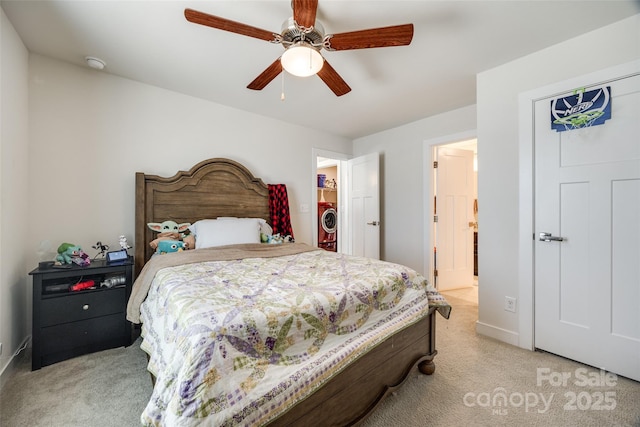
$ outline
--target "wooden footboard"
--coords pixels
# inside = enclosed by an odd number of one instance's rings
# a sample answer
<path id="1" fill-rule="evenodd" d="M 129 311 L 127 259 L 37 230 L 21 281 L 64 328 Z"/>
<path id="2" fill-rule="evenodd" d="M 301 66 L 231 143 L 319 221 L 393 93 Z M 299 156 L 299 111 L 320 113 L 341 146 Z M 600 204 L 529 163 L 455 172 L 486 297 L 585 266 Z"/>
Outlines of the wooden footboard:
<path id="1" fill-rule="evenodd" d="M 437 352 L 435 348 L 435 310 L 431 309 L 430 314 L 418 322 L 392 336 L 356 361 L 328 382 L 320 389 L 268 425 L 272 427 L 297 425 L 326 427 L 331 426 L 351 426 L 357 424 L 366 418 L 386 396 L 401 386 L 416 365 L 422 374 L 431 375 L 436 370 L 433 360 Z M 155 377 L 151 375 L 152 382 L 155 386 Z"/>
<path id="2" fill-rule="evenodd" d="M 360 422 L 389 394 L 402 384 L 417 364 L 423 374 L 432 374 L 435 369 L 433 359 L 437 352 L 435 348 L 435 310 L 432 309 L 430 315 L 413 325 L 392 336 L 348 367 L 312 395 L 269 424 L 269 426 L 290 426 L 294 425 L 315 426 L 350 426 Z"/>

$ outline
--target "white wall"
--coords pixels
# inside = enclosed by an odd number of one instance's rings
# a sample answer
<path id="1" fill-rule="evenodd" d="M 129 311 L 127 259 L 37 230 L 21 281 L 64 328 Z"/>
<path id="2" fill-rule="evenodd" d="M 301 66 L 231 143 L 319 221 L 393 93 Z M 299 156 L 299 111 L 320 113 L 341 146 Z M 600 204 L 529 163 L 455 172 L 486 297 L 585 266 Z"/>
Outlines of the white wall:
<path id="1" fill-rule="evenodd" d="M 28 52 L 1 8 L 0 11 L 0 136 L 0 263 L 0 343 L 2 343 L 2 352 L 0 356 L 0 387 L 9 375 L 11 358 L 28 333 L 26 309 L 27 303 L 27 271 L 26 254 L 28 250 L 28 244 L 25 238 L 28 230 L 27 214 L 28 172 Z"/>
<path id="2" fill-rule="evenodd" d="M 424 274 L 425 255 L 424 250 L 424 198 L 428 191 L 423 184 L 424 165 L 423 148 L 425 141 L 476 129 L 476 106 L 469 106 L 427 118 L 396 128 L 355 140 L 353 146 L 354 155 L 361 155 L 373 152 L 381 153 L 380 165 L 381 195 L 381 259 L 404 264 Z"/>
<path id="3" fill-rule="evenodd" d="M 42 241 L 50 241 L 53 252 L 60 243 L 67 241 L 81 245 L 91 256 L 95 253 L 90 247 L 98 240 L 117 247 L 119 234 L 124 234 L 133 244 L 148 244 L 134 241 L 134 176 L 137 171 L 169 176 L 186 169 L 207 158 L 226 157 L 239 161 L 266 183 L 285 183 L 288 188 L 294 233 L 297 240 L 310 243 L 312 239 L 310 213 L 300 214 L 298 208 L 301 203 L 310 203 L 311 149 L 315 147 L 346 153 L 351 153 L 351 141 L 330 134 L 299 127 L 144 84 L 32 54 L 30 58 L 30 161 L 31 189 L 29 201 L 31 226 L 28 242 L 33 256 Z M 299 138 L 301 131 L 307 136 L 303 139 Z"/>
<path id="4" fill-rule="evenodd" d="M 79 244 L 91 255 L 97 253 L 90 247 L 99 240 L 117 248 L 119 235 L 125 234 L 131 244 L 144 244 L 148 242 L 134 242 L 134 174 L 138 171 L 170 176 L 210 157 L 227 157 L 241 162 L 266 183 L 283 183 L 287 185 L 291 208 L 292 224 L 297 241 L 312 243 L 311 213 L 300 213 L 298 206 L 311 203 L 310 177 L 315 174 L 311 160 L 313 147 L 351 155 L 351 141 L 326 133 L 303 128 L 103 73 L 29 53 L 2 12 L 1 168 L 0 179 L 2 202 L 0 226 L 0 340 L 3 344 L 0 372 L 8 366 L 9 358 L 31 332 L 31 280 L 27 274 L 40 260 L 52 260 L 58 245 L 66 241 Z"/>
<path id="5" fill-rule="evenodd" d="M 477 80 L 479 190 L 479 312 L 478 331 L 524 347 L 530 347 L 530 338 L 532 330 L 531 323 L 519 322 L 519 314 L 503 310 L 505 296 L 518 297 L 518 311 L 531 312 L 531 295 L 519 295 L 520 281 L 532 281 L 532 255 L 525 252 L 532 243 L 531 147 L 521 147 L 519 143 L 518 95 L 524 92 L 640 58 L 640 14 L 616 23 L 479 74 Z"/>

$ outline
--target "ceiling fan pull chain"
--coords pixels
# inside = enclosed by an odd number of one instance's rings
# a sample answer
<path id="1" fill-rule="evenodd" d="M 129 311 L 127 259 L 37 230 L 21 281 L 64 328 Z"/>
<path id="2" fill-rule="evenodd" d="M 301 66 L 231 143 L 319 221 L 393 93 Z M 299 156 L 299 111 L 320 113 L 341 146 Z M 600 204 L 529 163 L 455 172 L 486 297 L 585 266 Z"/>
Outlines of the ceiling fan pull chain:
<path id="1" fill-rule="evenodd" d="M 282 79 L 281 94 L 281 101 L 283 101 L 285 100 L 284 83 L 285 78 L 285 74 L 283 71 L 282 75 Z"/>

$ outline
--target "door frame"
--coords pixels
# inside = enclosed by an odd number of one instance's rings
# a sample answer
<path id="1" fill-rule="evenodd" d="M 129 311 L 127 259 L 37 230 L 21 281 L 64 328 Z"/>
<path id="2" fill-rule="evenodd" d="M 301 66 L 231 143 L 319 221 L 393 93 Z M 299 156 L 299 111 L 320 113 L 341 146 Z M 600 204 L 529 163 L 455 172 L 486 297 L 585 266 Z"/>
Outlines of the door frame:
<path id="1" fill-rule="evenodd" d="M 434 188 L 433 183 L 433 170 L 432 165 L 434 160 L 433 149 L 435 146 L 455 143 L 477 138 L 477 130 L 474 129 L 423 141 L 423 194 L 426 194 L 423 198 L 423 257 L 423 274 L 429 279 L 430 283 L 434 284 L 433 248 L 435 244 L 434 237 L 432 232 Z"/>
<path id="2" fill-rule="evenodd" d="M 518 234 L 519 261 L 518 276 L 519 311 L 518 324 L 518 346 L 530 350 L 535 350 L 534 329 L 535 322 L 534 315 L 535 278 L 534 273 L 535 260 L 534 253 L 535 224 L 534 211 L 535 207 L 534 192 L 535 179 L 534 172 L 534 143 L 535 139 L 534 130 L 534 105 L 537 101 L 564 94 L 573 89 L 588 86 L 596 86 L 612 80 L 625 78 L 638 73 L 640 69 L 640 60 L 634 61 L 555 83 L 520 94 L 518 102 L 519 106 L 519 196 L 518 211 L 520 220 Z"/>
<path id="3" fill-rule="evenodd" d="M 348 154 L 330 151 L 316 148 L 312 148 L 312 154 L 311 159 L 312 165 L 311 184 L 311 199 L 310 216 L 312 231 L 312 245 L 316 248 L 318 244 L 317 191 L 317 165 L 318 157 L 328 158 L 333 159 L 339 162 L 338 171 L 338 198 L 337 221 L 339 233 L 338 236 L 338 252 L 342 253 L 347 252 L 347 243 L 345 238 L 340 239 L 340 235 L 347 236 L 350 230 L 348 222 L 348 208 L 346 193 L 347 193 L 346 178 L 346 161 L 354 157 Z"/>

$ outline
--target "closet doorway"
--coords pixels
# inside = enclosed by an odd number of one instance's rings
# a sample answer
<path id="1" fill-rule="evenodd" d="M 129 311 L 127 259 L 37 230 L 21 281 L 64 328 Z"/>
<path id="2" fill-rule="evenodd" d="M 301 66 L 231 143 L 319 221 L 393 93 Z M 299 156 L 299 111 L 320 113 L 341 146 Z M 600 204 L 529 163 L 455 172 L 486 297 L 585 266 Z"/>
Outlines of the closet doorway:
<path id="1" fill-rule="evenodd" d="M 330 251 L 337 252 L 339 242 L 344 236 L 339 233 L 338 220 L 339 174 L 340 162 L 330 158 L 318 157 L 317 170 L 317 188 L 316 192 L 317 202 L 317 219 L 318 223 L 317 230 L 318 247 L 325 250 Z"/>
<path id="2" fill-rule="evenodd" d="M 320 208 L 318 212 L 310 211 L 313 235 L 313 245 L 324 248 L 319 233 L 323 233 L 318 228 L 324 212 L 332 207 L 337 215 L 336 228 L 335 244 L 337 252 L 378 259 L 380 255 L 380 217 L 379 152 L 374 152 L 355 157 L 345 154 L 316 149 L 312 149 L 313 172 L 317 172 L 312 177 L 312 205 Z M 324 175 L 321 187 L 319 175 Z M 333 170 L 336 166 L 334 179 Z M 328 207 L 328 203 L 334 204 Z"/>
<path id="3" fill-rule="evenodd" d="M 341 153 L 312 149 L 312 168 L 314 172 L 312 186 L 312 202 L 310 210 L 313 238 L 313 246 L 332 251 L 341 252 L 346 252 L 346 238 L 347 234 L 346 207 L 344 199 L 346 193 L 345 189 L 346 181 L 346 162 L 350 156 Z"/>

